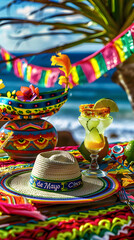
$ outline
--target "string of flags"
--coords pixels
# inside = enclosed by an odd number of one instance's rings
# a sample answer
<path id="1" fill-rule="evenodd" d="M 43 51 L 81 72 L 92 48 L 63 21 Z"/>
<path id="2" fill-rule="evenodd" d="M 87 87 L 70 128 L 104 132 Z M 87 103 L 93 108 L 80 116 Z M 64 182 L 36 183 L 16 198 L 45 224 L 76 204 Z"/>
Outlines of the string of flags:
<path id="1" fill-rule="evenodd" d="M 89 56 L 71 65 L 73 66 L 72 71 L 70 75 L 70 81 L 74 86 L 83 84 L 88 82 L 89 83 L 93 82 L 104 74 L 111 69 L 115 67 L 119 64 L 123 62 L 131 56 L 134 52 L 134 23 L 104 47 L 100 50 Z M 60 74 L 59 68 L 47 67 L 42 67 L 28 63 L 26 59 L 22 59 L 18 58 L 10 62 L 10 60 L 16 57 L 10 53 L 5 49 L 1 47 L 0 52 L 3 60 L 6 60 L 6 70 L 9 71 L 13 70 L 15 75 L 20 78 L 24 79 L 30 83 L 44 87 L 53 87 L 57 81 Z"/>

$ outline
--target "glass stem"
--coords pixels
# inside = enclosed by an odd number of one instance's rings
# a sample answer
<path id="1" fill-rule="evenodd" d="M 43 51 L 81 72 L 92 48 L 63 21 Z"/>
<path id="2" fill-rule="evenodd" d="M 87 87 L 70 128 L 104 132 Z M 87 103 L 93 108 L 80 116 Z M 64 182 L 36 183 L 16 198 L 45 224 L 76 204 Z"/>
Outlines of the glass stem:
<path id="1" fill-rule="evenodd" d="M 97 160 L 99 155 L 97 154 L 90 154 L 91 159 L 91 163 L 89 167 L 90 170 L 98 170 L 99 168 L 99 166 Z"/>

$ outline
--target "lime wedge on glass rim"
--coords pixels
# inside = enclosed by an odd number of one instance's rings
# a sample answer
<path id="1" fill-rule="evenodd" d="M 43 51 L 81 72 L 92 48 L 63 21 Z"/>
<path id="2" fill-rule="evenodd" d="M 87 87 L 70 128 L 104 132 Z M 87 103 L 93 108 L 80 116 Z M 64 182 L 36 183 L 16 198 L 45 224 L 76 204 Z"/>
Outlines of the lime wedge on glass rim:
<path id="1" fill-rule="evenodd" d="M 118 112 L 119 110 L 117 104 L 111 99 L 105 98 L 101 98 L 103 99 L 99 99 L 94 105 L 93 109 L 101 108 L 108 107 L 110 108 L 110 112 Z"/>

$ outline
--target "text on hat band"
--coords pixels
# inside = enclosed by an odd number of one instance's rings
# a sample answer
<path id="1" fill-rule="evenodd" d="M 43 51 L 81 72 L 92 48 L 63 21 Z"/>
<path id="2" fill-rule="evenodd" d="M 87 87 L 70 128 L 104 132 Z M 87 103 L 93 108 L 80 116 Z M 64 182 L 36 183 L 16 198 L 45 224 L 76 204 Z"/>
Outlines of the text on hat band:
<path id="1" fill-rule="evenodd" d="M 32 175 L 31 174 L 30 181 L 30 185 L 34 188 L 41 190 L 55 192 L 66 192 L 78 189 L 79 188 L 83 185 L 81 176 L 78 176 L 80 177 L 74 179 L 57 181 L 40 179 Z"/>

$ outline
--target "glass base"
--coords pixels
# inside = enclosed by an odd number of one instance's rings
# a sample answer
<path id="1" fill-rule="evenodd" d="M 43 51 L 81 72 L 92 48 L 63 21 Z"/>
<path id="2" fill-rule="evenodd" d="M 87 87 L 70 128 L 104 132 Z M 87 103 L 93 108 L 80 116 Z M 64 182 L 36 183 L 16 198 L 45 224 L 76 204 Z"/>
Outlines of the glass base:
<path id="1" fill-rule="evenodd" d="M 88 170 L 84 170 L 83 169 L 82 174 L 88 177 L 105 177 L 107 174 L 108 173 L 100 169 L 95 170 L 87 169 Z"/>

